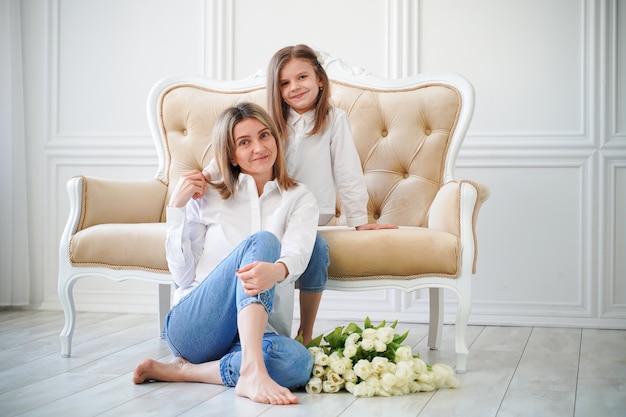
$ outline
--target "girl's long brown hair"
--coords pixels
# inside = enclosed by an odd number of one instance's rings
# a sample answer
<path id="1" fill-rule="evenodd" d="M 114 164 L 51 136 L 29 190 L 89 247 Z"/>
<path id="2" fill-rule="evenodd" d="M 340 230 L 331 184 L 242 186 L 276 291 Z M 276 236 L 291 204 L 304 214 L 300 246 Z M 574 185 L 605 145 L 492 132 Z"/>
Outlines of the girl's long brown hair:
<path id="1" fill-rule="evenodd" d="M 223 111 L 217 119 L 213 132 L 213 144 L 216 162 L 222 175 L 222 180 L 211 184 L 218 190 L 223 198 L 227 199 L 234 195 L 241 170 L 239 166 L 231 163 L 235 155 L 235 142 L 233 134 L 234 127 L 245 119 L 255 119 L 267 127 L 276 141 L 277 153 L 273 168 L 274 178 L 282 189 L 286 190 L 297 185 L 297 182 L 288 176 L 281 137 L 270 115 L 261 106 L 248 102 L 242 102 Z"/>
<path id="2" fill-rule="evenodd" d="M 267 76 L 267 89 L 268 109 L 271 116 L 275 121 L 279 133 L 284 140 L 288 139 L 287 125 L 287 121 L 289 114 L 289 106 L 282 98 L 280 87 L 280 73 L 285 64 L 292 59 L 298 58 L 308 61 L 313 68 L 323 87 L 319 93 L 315 108 L 315 123 L 313 129 L 307 134 L 312 135 L 324 130 L 327 126 L 328 115 L 330 108 L 330 84 L 328 76 L 326 72 L 318 60 L 315 51 L 307 45 L 299 44 L 298 45 L 285 47 L 276 52 L 271 59 L 268 67 Z"/>

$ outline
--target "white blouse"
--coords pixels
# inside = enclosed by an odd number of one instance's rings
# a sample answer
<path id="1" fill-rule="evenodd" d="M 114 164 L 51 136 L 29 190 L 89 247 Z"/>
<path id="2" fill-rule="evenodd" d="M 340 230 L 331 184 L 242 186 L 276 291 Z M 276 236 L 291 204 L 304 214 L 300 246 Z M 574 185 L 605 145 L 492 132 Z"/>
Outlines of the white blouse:
<path id="1" fill-rule="evenodd" d="M 289 174 L 298 181 L 307 185 L 316 198 L 319 206 L 320 216 L 320 225 L 326 224 L 335 213 L 336 199 L 338 193 L 348 225 L 352 227 L 368 223 L 367 212 L 368 194 L 358 153 L 355 146 L 347 113 L 340 108 L 332 108 L 329 114 L 330 122 L 324 131 L 311 136 L 307 135 L 314 125 L 314 109 L 300 116 L 292 108 L 288 120 L 289 139 L 286 154 Z"/>
<path id="2" fill-rule="evenodd" d="M 224 200 L 215 188 L 209 187 L 203 198 L 191 201 L 183 208 L 166 207 L 167 224 L 166 255 L 169 268 L 177 287 L 174 294 L 174 304 L 200 284 L 209 274 L 238 244 L 257 231 L 264 230 L 272 232 L 281 242 L 281 254 L 278 262 L 282 262 L 288 267 L 289 275 L 275 286 L 274 309 L 270 317 L 267 330 L 290 336 L 293 314 L 294 282 L 304 271 L 309 261 L 316 236 L 319 212 L 315 198 L 306 186 L 300 185 L 287 190 L 281 190 L 275 181 L 266 183 L 263 193 L 259 197 L 253 177 L 240 173 L 238 189 L 231 198 Z"/>

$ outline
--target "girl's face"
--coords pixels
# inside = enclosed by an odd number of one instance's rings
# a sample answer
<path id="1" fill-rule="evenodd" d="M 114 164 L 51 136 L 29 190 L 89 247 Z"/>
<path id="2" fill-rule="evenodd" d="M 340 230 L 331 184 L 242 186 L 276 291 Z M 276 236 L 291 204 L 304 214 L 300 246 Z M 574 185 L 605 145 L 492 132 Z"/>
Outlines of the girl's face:
<path id="1" fill-rule="evenodd" d="M 246 118 L 235 125 L 233 129 L 233 136 L 235 144 L 235 150 L 233 162 L 240 166 L 241 172 L 248 174 L 255 178 L 257 183 L 269 181 L 273 179 L 273 168 L 277 155 L 277 147 L 276 140 L 270 131 L 270 129 L 258 120 L 253 118 Z"/>
<path id="2" fill-rule="evenodd" d="M 297 58 L 288 60 L 279 72 L 279 83 L 281 95 L 284 101 L 300 115 L 314 108 L 319 94 L 319 90 L 323 85 L 316 74 L 315 70 L 308 60 Z"/>

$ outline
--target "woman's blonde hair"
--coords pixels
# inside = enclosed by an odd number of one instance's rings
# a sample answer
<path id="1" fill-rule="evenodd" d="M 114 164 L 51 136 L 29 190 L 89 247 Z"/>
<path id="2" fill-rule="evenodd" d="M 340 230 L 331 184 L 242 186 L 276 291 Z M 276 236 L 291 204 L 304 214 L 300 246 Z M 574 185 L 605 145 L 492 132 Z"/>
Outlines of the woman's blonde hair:
<path id="1" fill-rule="evenodd" d="M 273 175 L 279 186 L 286 190 L 298 184 L 289 176 L 287 171 L 282 142 L 282 138 L 270 116 L 261 106 L 248 102 L 242 102 L 223 111 L 217 119 L 213 132 L 213 144 L 215 159 L 222 176 L 220 181 L 210 183 L 218 189 L 222 197 L 226 199 L 234 195 L 236 190 L 241 170 L 239 166 L 232 163 L 235 157 L 235 140 L 233 134 L 234 128 L 237 124 L 246 119 L 255 119 L 267 127 L 276 141 L 277 153 L 273 168 Z"/>
<path id="2" fill-rule="evenodd" d="M 285 64 L 293 59 L 303 59 L 309 62 L 314 69 L 315 73 L 321 82 L 323 87 L 319 92 L 315 108 L 315 123 L 313 129 L 307 134 L 312 135 L 324 130 L 327 124 L 328 114 L 330 110 L 330 82 L 327 74 L 323 67 L 320 63 L 314 50 L 309 46 L 302 44 L 285 47 L 276 52 L 271 59 L 268 67 L 267 76 L 267 96 L 269 113 L 276 123 L 278 130 L 282 137 L 286 140 L 288 136 L 286 129 L 290 106 L 282 99 L 280 81 L 280 73 Z"/>

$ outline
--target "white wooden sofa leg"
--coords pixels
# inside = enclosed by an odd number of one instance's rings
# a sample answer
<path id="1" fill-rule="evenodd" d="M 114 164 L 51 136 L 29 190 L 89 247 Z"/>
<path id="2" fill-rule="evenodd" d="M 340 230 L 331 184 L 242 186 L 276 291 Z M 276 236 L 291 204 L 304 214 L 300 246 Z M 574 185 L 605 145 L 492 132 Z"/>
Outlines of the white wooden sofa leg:
<path id="1" fill-rule="evenodd" d="M 466 335 L 471 307 L 471 296 L 469 287 L 465 289 L 465 291 L 459 294 L 459 301 L 455 329 L 455 346 L 457 357 L 456 373 L 466 373 L 466 365 L 469 352 L 466 341 Z"/>
<path id="2" fill-rule="evenodd" d="M 428 347 L 432 350 L 436 350 L 440 348 L 443 328 L 443 288 L 429 288 L 429 305 L 430 309 L 428 341 Z"/>
<path id="3" fill-rule="evenodd" d="M 158 299 L 159 307 L 158 305 L 159 334 L 162 338 L 162 333 L 164 328 L 165 320 L 170 309 L 171 303 L 171 284 L 158 284 Z"/>
<path id="4" fill-rule="evenodd" d="M 71 347 L 76 318 L 74 301 L 73 296 L 73 287 L 76 280 L 74 279 L 68 280 L 60 278 L 59 281 L 57 290 L 59 299 L 64 312 L 65 322 L 64 327 L 60 335 L 61 349 L 61 355 L 66 358 L 71 356 Z"/>

